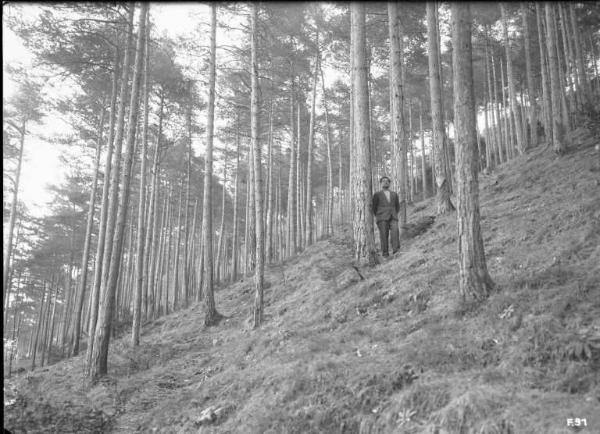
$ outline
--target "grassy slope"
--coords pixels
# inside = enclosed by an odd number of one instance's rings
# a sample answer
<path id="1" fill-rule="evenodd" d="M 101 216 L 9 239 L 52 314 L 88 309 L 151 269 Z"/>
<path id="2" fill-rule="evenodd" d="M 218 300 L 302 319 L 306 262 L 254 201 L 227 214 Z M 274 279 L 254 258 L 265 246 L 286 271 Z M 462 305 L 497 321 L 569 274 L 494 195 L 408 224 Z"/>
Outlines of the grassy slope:
<path id="1" fill-rule="evenodd" d="M 228 318 L 217 327 L 202 329 L 202 308 L 198 305 L 157 320 L 144 330 L 140 349 L 129 350 L 127 337 L 111 344 L 108 380 L 90 389 L 83 386 L 81 356 L 16 378 L 16 388 L 28 401 L 29 414 L 21 402 L 7 409 L 5 426 L 13 430 L 43 422 L 44 431 L 56 426 L 82 432 L 110 415 L 110 431 L 210 432 L 270 433 L 399 432 L 485 432 L 554 433 L 571 432 L 565 424 L 568 417 L 586 418 L 590 432 L 600 428 L 600 345 L 600 290 L 600 174 L 589 170 L 595 157 L 591 141 L 578 139 L 580 147 L 560 159 L 542 146 L 480 178 L 482 229 L 489 271 L 498 289 L 481 305 L 464 307 L 458 302 L 455 213 L 438 218 L 426 233 L 402 242 L 402 254 L 375 268 L 362 271 L 364 281 L 351 266 L 351 244 L 348 231 L 311 246 L 299 256 L 267 271 L 266 322 L 260 330 L 251 330 L 252 282 L 251 277 L 216 292 L 217 307 Z M 410 222 L 434 213 L 432 198 L 409 210 Z M 202 411 L 211 405 L 220 410 L 216 422 L 200 426 L 197 421 Z"/>

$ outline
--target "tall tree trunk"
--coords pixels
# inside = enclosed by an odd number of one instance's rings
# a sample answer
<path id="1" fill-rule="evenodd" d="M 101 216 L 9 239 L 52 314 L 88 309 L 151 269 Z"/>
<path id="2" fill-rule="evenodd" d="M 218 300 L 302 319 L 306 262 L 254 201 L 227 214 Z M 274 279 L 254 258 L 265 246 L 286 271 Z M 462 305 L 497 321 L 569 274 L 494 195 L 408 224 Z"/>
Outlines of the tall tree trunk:
<path id="1" fill-rule="evenodd" d="M 122 135 L 125 112 L 125 102 L 127 94 L 130 59 L 129 53 L 132 42 L 133 8 L 130 9 L 125 34 L 127 34 L 119 95 L 119 104 L 116 108 L 116 93 L 118 69 L 118 49 L 115 53 L 115 63 L 113 74 L 110 123 L 105 168 L 99 231 L 94 274 L 94 282 L 92 290 L 90 316 L 88 331 L 88 343 L 86 353 L 86 371 L 88 375 L 91 364 L 102 282 L 104 274 L 102 269 L 108 266 L 108 260 L 105 261 L 107 251 L 110 258 L 110 249 L 106 244 L 110 237 L 107 233 L 109 216 L 109 205 L 112 194 L 111 184 L 113 177 L 113 171 L 119 171 L 112 160 L 120 161 L 121 146 L 116 144 L 122 140 Z M 118 131 L 114 131 L 116 125 Z M 117 109 L 115 118 L 115 108 Z"/>
<path id="2" fill-rule="evenodd" d="M 498 165 L 506 161 L 505 156 L 503 152 L 503 142 L 506 147 L 506 142 L 504 134 L 503 122 L 502 118 L 500 114 L 500 103 L 498 100 L 498 92 L 496 71 L 495 60 L 492 54 L 491 60 L 493 83 L 493 102 L 496 121 L 497 145 Z"/>
<path id="3" fill-rule="evenodd" d="M 65 276 L 65 290 L 63 308 L 63 316 L 61 324 L 59 345 L 61 349 L 61 354 L 64 355 L 65 345 L 69 328 L 70 317 L 71 317 L 73 293 L 72 288 L 72 274 L 74 258 L 74 240 L 75 234 L 73 230 L 70 240 L 69 262 L 66 275 Z"/>
<path id="4" fill-rule="evenodd" d="M 561 103 L 561 93 L 557 59 L 557 48 L 555 43 L 556 39 L 555 35 L 556 31 L 554 23 L 554 4 L 549 2 L 545 2 L 546 30 L 546 41 L 548 49 L 548 63 L 550 74 L 550 90 L 552 110 L 552 142 L 554 152 L 560 155 L 564 154 L 566 148 L 564 140 L 565 128 L 562 118 Z"/>
<path id="5" fill-rule="evenodd" d="M 371 209 L 371 198 L 372 194 L 369 131 L 369 114 L 367 110 L 368 95 L 366 53 L 366 26 L 365 7 L 364 3 L 351 3 L 351 31 L 353 44 L 351 53 L 353 68 L 353 76 L 352 89 L 353 99 L 355 152 L 351 156 L 354 162 L 355 171 L 352 175 L 354 195 L 353 228 L 355 247 L 355 259 L 358 264 L 365 262 L 372 266 L 379 262 L 375 248 L 373 220 Z"/>
<path id="6" fill-rule="evenodd" d="M 444 149 L 444 132 L 442 110 L 441 79 L 439 72 L 440 68 L 438 63 L 439 55 L 439 50 L 437 34 L 437 28 L 436 13 L 437 5 L 430 1 L 426 3 L 427 17 L 427 29 L 429 49 L 428 51 L 430 95 L 431 101 L 432 135 L 432 142 L 433 154 L 435 157 L 433 169 L 435 173 L 435 181 L 437 188 L 436 202 L 438 215 L 447 213 L 455 209 L 450 199 L 450 188 Z"/>
<path id="7" fill-rule="evenodd" d="M 427 184 L 426 167 L 425 140 L 423 126 L 423 119 L 422 117 L 423 113 L 422 102 L 420 99 L 419 104 L 419 123 L 421 143 L 421 160 L 422 182 L 422 200 L 426 200 Z"/>
<path id="8" fill-rule="evenodd" d="M 319 62 L 319 66 L 321 77 L 322 97 L 322 101 L 325 113 L 325 119 L 326 129 L 325 134 L 327 153 L 327 178 L 326 195 L 327 199 L 326 204 L 327 209 L 326 210 L 325 234 L 328 236 L 333 235 L 333 183 L 332 160 L 331 137 L 327 101 L 324 82 L 323 72 L 321 62 Z"/>
<path id="9" fill-rule="evenodd" d="M 290 95 L 290 150 L 288 191 L 287 206 L 287 244 L 286 242 L 287 257 L 294 256 L 297 250 L 296 239 L 296 204 L 295 200 L 296 196 L 295 188 L 296 156 L 296 147 L 295 140 L 296 138 L 294 126 L 295 121 L 294 110 L 294 81 L 293 70 L 292 72 Z"/>
<path id="10" fill-rule="evenodd" d="M 33 355 L 32 353 L 31 371 L 35 370 L 36 364 L 35 366 L 38 343 L 39 335 L 42 324 L 43 314 L 45 302 L 46 292 L 46 287 L 47 283 L 45 281 L 44 283 L 40 305 L 38 319 L 37 324 L 35 328 L 35 338 L 33 342 L 32 349 Z"/>
<path id="11" fill-rule="evenodd" d="M 213 252 L 212 209 L 212 191 L 213 153 L 214 123 L 215 95 L 216 70 L 215 66 L 216 56 L 216 4 L 210 3 L 211 23 L 210 46 L 209 76 L 207 132 L 204 183 L 203 210 L 203 244 L 205 249 L 204 258 L 204 285 L 203 290 L 205 310 L 205 317 L 204 322 L 205 326 L 210 326 L 214 325 L 218 322 L 220 315 L 216 309 L 215 305 L 213 287 Z"/>
<path id="12" fill-rule="evenodd" d="M 102 132 L 104 127 L 105 113 L 104 103 L 103 102 L 98 132 L 96 153 L 93 179 L 91 188 L 88 213 L 81 269 L 81 279 L 77 296 L 74 327 L 72 346 L 72 356 L 78 355 L 79 349 L 79 343 L 81 331 L 81 317 L 83 309 L 83 305 L 87 283 L 87 278 L 90 246 L 93 223 L 93 219 L 97 186 L 100 157 L 100 153 L 102 144 Z"/>
<path id="13" fill-rule="evenodd" d="M 301 122 L 301 108 L 299 100 L 297 100 L 297 134 L 296 169 L 296 209 L 297 213 L 296 218 L 296 244 L 299 251 L 303 250 L 305 245 L 304 240 L 304 206 L 303 195 L 304 191 L 302 182 L 303 176 L 302 176 L 304 167 L 302 163 L 303 151 L 302 153 Z"/>
<path id="14" fill-rule="evenodd" d="M 412 104 L 410 101 L 408 105 L 409 117 L 409 122 L 408 143 L 410 155 L 410 162 L 408 170 L 409 186 L 409 202 L 414 202 L 415 190 L 415 179 L 414 172 L 415 170 L 413 138 L 412 117 Z"/>
<path id="15" fill-rule="evenodd" d="M 235 185 L 233 209 L 233 226 L 232 233 L 233 231 L 232 250 L 232 263 L 231 282 L 233 282 L 237 279 L 238 271 L 238 261 L 239 257 L 238 252 L 239 237 L 238 220 L 239 196 L 239 190 L 240 186 L 239 179 L 240 166 L 239 168 L 240 152 L 240 137 L 239 114 L 236 114 L 236 155 L 235 178 Z"/>
<path id="16" fill-rule="evenodd" d="M 487 163 L 487 167 L 491 170 L 498 164 L 500 163 L 496 149 L 498 149 L 499 143 L 497 139 L 497 124 L 495 120 L 494 109 L 495 98 L 493 95 L 493 90 L 491 78 L 491 69 L 489 57 L 489 30 L 487 25 L 485 28 L 486 33 L 485 38 L 485 55 L 487 86 L 487 93 L 489 108 L 486 105 L 486 115 L 485 119 L 486 123 L 486 141 Z M 490 117 L 491 122 L 487 121 Z"/>
<path id="17" fill-rule="evenodd" d="M 11 206 L 10 216 L 8 230 L 8 235 L 4 259 L 3 270 L 3 306 L 7 304 L 10 291 L 10 269 L 13 246 L 13 236 L 17 213 L 18 192 L 20 184 L 20 179 L 27 123 L 25 119 L 23 119 L 20 128 L 20 145 L 16 171 L 13 195 Z"/>
<path id="18" fill-rule="evenodd" d="M 388 2 L 388 12 L 390 47 L 390 53 L 392 73 L 391 72 L 392 80 L 391 84 L 392 90 L 392 112 L 394 117 L 393 140 L 393 175 L 395 184 L 397 187 L 400 204 L 399 217 L 400 229 L 401 233 L 405 230 L 406 224 L 406 199 L 407 194 L 406 190 L 407 166 L 406 158 L 407 152 L 407 137 L 406 124 L 404 116 L 405 109 L 404 92 L 402 77 L 403 49 L 403 30 L 398 15 L 398 7 L 396 2 Z M 369 141 L 366 145 L 370 146 Z"/>
<path id="19" fill-rule="evenodd" d="M 306 196 L 305 211 L 305 215 L 304 219 L 305 223 L 305 242 L 306 246 L 312 244 L 313 240 L 313 222 L 312 218 L 313 210 L 312 201 L 313 203 L 312 174 L 312 156 L 314 144 L 315 126 L 315 116 L 316 94 L 319 66 L 319 51 L 318 47 L 319 41 L 319 34 L 317 29 L 316 38 L 317 53 L 315 57 L 315 62 L 313 76 L 311 103 L 307 157 Z"/>
<path id="20" fill-rule="evenodd" d="M 456 133 L 457 187 L 457 203 L 459 278 L 460 292 L 463 300 L 468 296 L 479 300 L 487 297 L 493 285 L 491 278 L 488 273 L 479 221 L 479 192 L 477 166 L 477 151 L 475 145 L 476 124 L 473 85 L 471 31 L 472 22 L 469 3 L 456 3 L 451 4 L 452 19 L 453 73 L 454 106 Z"/>
<path id="21" fill-rule="evenodd" d="M 267 192 L 266 197 L 266 232 L 265 251 L 266 261 L 271 264 L 273 256 L 273 211 L 274 204 L 273 185 L 273 77 L 271 77 L 271 83 L 269 107 L 269 125 L 267 167 L 267 183 L 266 188 Z"/>
<path id="22" fill-rule="evenodd" d="M 531 37 L 529 27 L 529 22 L 528 18 L 529 14 L 529 9 L 527 3 L 521 1 L 520 5 L 524 37 L 525 56 L 526 66 L 526 74 L 529 104 L 528 111 L 530 139 L 530 146 L 536 146 L 538 141 L 537 132 L 536 101 L 535 89 L 533 79 L 531 52 Z"/>
<path id="23" fill-rule="evenodd" d="M 521 114 L 517 103 L 512 64 L 511 51 L 511 45 L 508 36 L 508 31 L 506 11 L 504 3 L 500 2 L 500 7 L 503 24 L 503 34 L 507 66 L 507 77 L 510 102 L 517 142 L 517 150 L 519 154 L 525 153 L 527 146 L 522 134 L 522 127 Z"/>
<path id="24" fill-rule="evenodd" d="M 545 138 L 550 144 L 552 141 L 552 112 L 550 92 L 549 75 L 547 64 L 547 56 L 545 40 L 545 32 L 543 26 L 543 20 L 541 4 L 537 2 L 535 3 L 539 45 L 540 51 L 540 67 L 542 79 L 542 96 L 544 120 Z"/>
<path id="25" fill-rule="evenodd" d="M 92 358 L 92 362 L 90 366 L 90 377 L 94 379 L 106 375 L 111 323 L 113 314 L 116 286 L 120 267 L 123 243 L 123 236 L 127 214 L 130 185 L 130 173 L 133 160 L 133 153 L 139 105 L 138 101 L 143 55 L 143 45 L 145 38 L 146 15 L 148 10 L 148 3 L 141 3 L 135 61 L 132 83 L 127 135 L 127 146 L 123 168 L 122 185 L 122 194 L 119 201 L 116 219 L 109 217 L 108 233 L 112 232 L 111 223 L 115 220 L 115 226 L 112 252 L 110 258 L 110 263 L 107 257 L 104 264 L 109 264 L 107 277 L 103 285 L 102 298 L 99 308 L 98 322 L 96 328 Z M 117 145 L 116 152 L 120 153 L 121 135 L 118 130 L 116 139 Z M 117 197 L 115 190 L 111 196 L 115 201 Z M 119 167 L 115 164 L 115 172 L 118 176 Z M 117 185 L 118 179 L 113 178 Z"/>
<path id="26" fill-rule="evenodd" d="M 570 128 L 569 109 L 565 93 L 565 88 L 567 84 L 564 71 L 564 57 L 562 52 L 561 54 L 559 35 L 559 27 L 556 10 L 554 10 L 555 45 L 557 58 L 557 67 L 558 71 L 561 107 L 562 121 L 565 128 L 565 132 L 569 131 Z"/>
<path id="27" fill-rule="evenodd" d="M 155 188 L 156 192 L 154 198 L 154 203 L 151 220 L 152 220 L 152 226 L 148 225 L 148 230 L 152 231 L 151 238 L 152 242 L 149 246 L 148 284 L 147 309 L 147 318 L 154 318 L 155 313 L 154 309 L 156 300 L 155 293 L 156 295 L 157 282 L 156 277 L 159 237 L 159 207 L 160 199 L 161 173 L 159 169 L 155 176 Z M 178 288 L 177 284 L 178 274 L 175 277 L 176 288 Z M 181 193 L 183 190 L 183 185 L 181 185 Z"/>
<path id="28" fill-rule="evenodd" d="M 263 320 L 264 252 L 263 218 L 262 197 L 261 152 L 261 146 L 259 140 L 259 101 L 258 94 L 259 90 L 258 73 L 257 43 L 258 35 L 258 3 L 252 3 L 251 28 L 251 145 L 254 161 L 255 209 L 256 214 L 255 218 L 256 250 L 255 289 L 254 312 L 253 311 L 254 328 L 259 328 Z"/>
<path id="29" fill-rule="evenodd" d="M 225 201 L 226 191 L 225 187 L 227 180 L 227 173 L 226 169 L 227 163 L 227 157 L 224 157 L 223 166 L 223 180 L 222 189 L 221 216 L 221 220 L 219 228 L 219 236 L 217 244 L 217 252 L 216 257 L 217 261 L 215 269 L 216 269 L 216 279 L 217 285 L 220 281 L 220 276 L 222 264 L 221 257 L 221 253 L 223 250 L 224 237 L 225 221 Z"/>
<path id="30" fill-rule="evenodd" d="M 584 57 L 582 51 L 582 47 L 580 39 L 579 30 L 577 23 L 576 11 L 573 3 L 569 3 L 571 26 L 573 30 L 573 34 L 575 53 L 577 68 L 577 77 L 581 88 L 579 91 L 583 93 L 584 98 L 588 104 L 591 104 L 591 90 L 586 71 L 584 61 Z"/>
<path id="31" fill-rule="evenodd" d="M 504 147 L 505 157 L 505 162 L 512 158 L 512 150 L 514 145 L 512 131 L 511 117 L 506 104 L 507 99 L 506 94 L 505 88 L 504 70 L 502 61 L 500 58 L 500 74 L 502 93 L 502 104 L 501 108 L 504 122 L 504 128 L 503 128 L 505 136 L 504 141 L 505 149 Z"/>
<path id="32" fill-rule="evenodd" d="M 144 112 L 142 131 L 142 141 L 140 173 L 140 180 L 138 206 L 138 215 L 136 247 L 136 257 L 135 278 L 132 329 L 131 344 L 134 347 L 139 345 L 141 321 L 141 317 L 143 281 L 144 248 L 145 232 L 146 231 L 144 217 L 146 189 L 147 140 L 148 136 L 149 108 L 149 93 L 150 89 L 148 81 L 149 53 L 149 26 L 146 22 L 146 38 L 144 46 L 143 96 Z"/>

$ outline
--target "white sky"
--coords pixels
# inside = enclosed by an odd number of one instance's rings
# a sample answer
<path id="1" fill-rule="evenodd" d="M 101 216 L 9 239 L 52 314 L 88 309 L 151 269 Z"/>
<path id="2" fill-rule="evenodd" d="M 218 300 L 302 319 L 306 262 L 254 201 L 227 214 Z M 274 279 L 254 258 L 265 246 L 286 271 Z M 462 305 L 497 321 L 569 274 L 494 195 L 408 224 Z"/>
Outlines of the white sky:
<path id="1" fill-rule="evenodd" d="M 19 199 L 26 203 L 33 216 L 43 216 L 47 211 L 46 205 L 51 199 L 51 195 L 47 190 L 48 184 L 60 184 L 64 178 L 64 170 L 58 159 L 60 152 L 66 148 L 48 142 L 43 138 L 64 134 L 70 130 L 69 125 L 55 116 L 46 116 L 41 125 L 30 125 L 30 134 L 26 137 L 19 193 Z M 209 14 L 207 4 L 189 3 L 155 3 L 151 5 L 152 17 L 160 34 L 164 32 L 173 37 L 191 33 L 199 20 L 207 21 L 201 16 Z M 10 6 L 3 6 L 2 33 L 3 81 L 3 98 L 9 98 L 15 92 L 17 85 L 6 73 L 6 64 L 14 65 L 19 64 L 31 69 L 33 56 L 18 37 L 8 28 L 5 21 L 6 16 L 17 11 Z M 48 85 L 48 92 L 64 95 L 72 91 L 69 83 L 54 82 Z M 34 4 L 28 5 L 22 4 L 22 15 L 34 17 L 40 8 Z"/>

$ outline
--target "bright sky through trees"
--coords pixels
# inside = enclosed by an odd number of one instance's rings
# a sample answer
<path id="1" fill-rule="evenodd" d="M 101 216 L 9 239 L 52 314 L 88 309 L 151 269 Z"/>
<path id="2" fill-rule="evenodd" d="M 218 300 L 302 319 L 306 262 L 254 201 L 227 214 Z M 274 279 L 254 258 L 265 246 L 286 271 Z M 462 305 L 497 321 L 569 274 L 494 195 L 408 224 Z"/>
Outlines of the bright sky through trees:
<path id="1" fill-rule="evenodd" d="M 46 188 L 50 184 L 59 184 L 64 176 L 64 170 L 59 160 L 60 151 L 68 151 L 68 147 L 49 142 L 52 136 L 65 136 L 72 129 L 66 122 L 55 114 L 48 112 L 41 125 L 32 125 L 30 129 L 32 134 L 28 137 L 24 153 L 23 171 L 19 196 L 34 216 L 41 216 L 45 214 L 51 195 Z M 35 18 L 40 11 L 40 4 L 19 4 L 18 8 L 10 5 L 3 5 L 2 23 L 3 93 L 5 100 L 14 93 L 17 85 L 6 71 L 7 65 L 14 66 L 19 65 L 26 69 L 31 70 L 33 56 L 18 37 L 8 28 L 6 20 L 12 14 Z M 158 35 L 164 33 L 173 38 L 188 35 L 201 23 L 207 22 L 208 6 L 204 4 L 188 3 L 158 3 L 153 5 L 152 19 L 157 28 Z M 59 95 L 63 96 L 73 92 L 73 84 L 65 80 L 50 80 L 44 90 L 50 96 Z M 182 65 L 187 66 L 194 62 L 194 58 L 186 57 L 177 59 Z M 34 75 L 48 73 L 38 69 L 31 71 Z M 198 142 L 193 144 L 197 154 L 200 150 Z M 78 148 L 72 150 L 78 153 L 82 150 Z M 88 152 L 91 165 L 92 153 Z M 218 39 L 224 35 L 217 35 Z"/>

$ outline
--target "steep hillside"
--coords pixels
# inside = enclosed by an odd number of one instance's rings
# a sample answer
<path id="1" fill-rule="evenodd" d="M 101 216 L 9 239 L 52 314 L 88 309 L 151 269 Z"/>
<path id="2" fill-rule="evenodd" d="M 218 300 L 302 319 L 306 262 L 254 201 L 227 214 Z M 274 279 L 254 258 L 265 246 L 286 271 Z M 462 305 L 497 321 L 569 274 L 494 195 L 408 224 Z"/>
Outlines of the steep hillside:
<path id="1" fill-rule="evenodd" d="M 110 432 L 361 433 L 433 432 L 444 433 L 568 433 L 567 419 L 584 418 L 589 432 L 600 431 L 600 173 L 593 141 L 579 131 L 574 136 L 571 151 L 560 159 L 541 146 L 480 178 L 482 227 L 488 267 L 497 288 L 487 301 L 477 305 L 462 305 L 458 297 L 455 213 L 437 218 L 425 233 L 403 240 L 400 254 L 372 269 L 355 270 L 352 266 L 350 230 L 341 228 L 333 238 L 316 243 L 294 259 L 267 270 L 266 319 L 262 329 L 251 330 L 252 278 L 247 278 L 216 292 L 217 307 L 226 317 L 218 327 L 203 329 L 201 305 L 163 317 L 144 328 L 140 349 L 130 350 L 127 337 L 113 342 L 109 357 L 109 378 L 92 388 L 84 386 L 81 356 L 5 381 L 5 427 L 16 432 Z M 434 214 L 432 198 L 409 209 L 411 224 Z"/>

